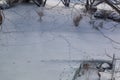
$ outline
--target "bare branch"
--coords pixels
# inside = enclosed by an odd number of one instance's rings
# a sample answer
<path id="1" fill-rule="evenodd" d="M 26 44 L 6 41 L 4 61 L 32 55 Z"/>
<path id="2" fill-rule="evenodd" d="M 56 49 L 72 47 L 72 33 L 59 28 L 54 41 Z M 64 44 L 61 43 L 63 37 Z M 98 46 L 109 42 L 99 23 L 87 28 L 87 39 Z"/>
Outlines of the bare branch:
<path id="1" fill-rule="evenodd" d="M 114 57 L 111 57 L 111 56 L 107 54 L 106 50 L 105 48 L 105 53 L 107 57 L 112 58 Z"/>
<path id="2" fill-rule="evenodd" d="M 120 45 L 120 42 L 118 42 L 109 37 L 105 35 L 102 31 L 98 30 L 103 36 L 112 42 Z"/>

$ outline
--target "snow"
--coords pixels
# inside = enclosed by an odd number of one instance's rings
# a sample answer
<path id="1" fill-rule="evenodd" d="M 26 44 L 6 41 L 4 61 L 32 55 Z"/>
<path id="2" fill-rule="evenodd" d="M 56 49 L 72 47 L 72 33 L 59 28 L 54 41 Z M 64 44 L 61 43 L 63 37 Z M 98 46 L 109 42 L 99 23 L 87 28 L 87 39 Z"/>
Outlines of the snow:
<path id="1" fill-rule="evenodd" d="M 80 25 L 77 27 L 74 26 L 72 20 L 72 9 L 66 8 L 62 5 L 62 4 L 54 8 L 50 9 L 53 5 L 59 1 L 53 2 L 56 0 L 50 2 L 50 0 L 49 1 L 45 9 L 44 10 L 44 15 L 41 22 L 39 21 L 39 17 L 35 10 L 38 8 L 35 5 L 31 4 L 24 4 L 18 5 L 9 9 L 4 10 L 5 18 L 5 20 L 2 26 L 3 28 L 1 32 L 0 33 L 0 78 L 3 80 L 42 80 L 40 79 L 49 80 L 68 80 L 72 79 L 73 75 L 75 71 L 79 66 L 80 62 L 74 63 L 76 62 L 72 62 L 72 60 L 93 59 L 111 59 L 105 55 L 105 50 L 106 50 L 108 54 L 112 56 L 114 52 L 118 58 L 120 57 L 119 53 L 120 51 L 117 49 L 113 48 L 113 46 L 118 47 L 119 45 L 115 43 L 111 44 L 111 41 L 103 36 L 100 32 L 94 29 L 89 23 L 90 19 L 89 16 L 84 16 L 82 20 L 80 21 Z M 117 24 L 114 31 L 102 29 L 101 31 L 114 40 L 118 42 L 120 41 L 120 36 L 119 38 L 120 30 L 120 24 L 112 21 L 104 21 L 103 19 L 104 27 L 104 28 L 108 28 L 113 26 L 113 24 Z"/>
<path id="2" fill-rule="evenodd" d="M 79 77 L 75 80 L 90 80 L 88 79 L 93 80 L 99 80 L 98 73 L 97 75 L 97 70 L 89 70 L 87 71 L 86 72 L 86 73 L 80 77 Z"/>
<path id="3" fill-rule="evenodd" d="M 106 68 L 110 67 L 107 63 L 103 63 L 105 64 L 102 64 L 102 68 Z"/>

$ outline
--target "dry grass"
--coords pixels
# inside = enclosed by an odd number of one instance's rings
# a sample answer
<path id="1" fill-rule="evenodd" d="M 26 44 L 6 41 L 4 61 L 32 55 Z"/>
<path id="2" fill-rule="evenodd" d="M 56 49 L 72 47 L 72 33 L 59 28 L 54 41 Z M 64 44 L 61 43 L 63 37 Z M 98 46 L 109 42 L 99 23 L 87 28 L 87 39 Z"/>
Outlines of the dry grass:
<path id="1" fill-rule="evenodd" d="M 76 27 L 79 26 L 80 20 L 82 19 L 82 15 L 80 14 L 76 16 L 73 18 L 74 27 L 75 25 Z"/>

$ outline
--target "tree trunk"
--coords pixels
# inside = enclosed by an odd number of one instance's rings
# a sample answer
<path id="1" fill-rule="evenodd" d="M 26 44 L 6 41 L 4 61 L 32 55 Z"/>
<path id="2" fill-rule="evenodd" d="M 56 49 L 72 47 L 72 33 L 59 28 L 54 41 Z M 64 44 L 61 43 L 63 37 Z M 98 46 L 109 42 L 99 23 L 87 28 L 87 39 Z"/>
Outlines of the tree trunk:
<path id="1" fill-rule="evenodd" d="M 69 7 L 70 1 L 71 0 L 61 0 L 63 4 L 67 7 Z"/>
<path id="2" fill-rule="evenodd" d="M 47 0 L 42 1 L 44 0 L 32 0 L 38 7 L 42 7 L 40 6 L 44 7 L 46 3 Z"/>

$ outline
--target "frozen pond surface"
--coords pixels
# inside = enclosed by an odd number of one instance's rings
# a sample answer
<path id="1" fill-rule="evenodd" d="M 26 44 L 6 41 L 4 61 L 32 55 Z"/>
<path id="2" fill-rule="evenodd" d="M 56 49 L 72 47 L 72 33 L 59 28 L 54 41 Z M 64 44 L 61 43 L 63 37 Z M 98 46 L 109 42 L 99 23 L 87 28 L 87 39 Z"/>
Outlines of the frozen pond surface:
<path id="1" fill-rule="evenodd" d="M 109 59 L 109 58 L 105 56 L 105 48 L 109 54 L 111 56 L 114 52 L 119 58 L 120 56 L 118 52 L 120 52 L 118 50 L 114 49 L 111 43 L 108 39 L 104 38 L 97 30 L 95 30 L 90 26 L 88 17 L 84 17 L 82 21 L 80 22 L 80 26 L 76 28 L 73 24 L 72 22 L 71 15 L 71 9 L 65 8 L 62 6 L 50 10 L 46 9 L 44 11 L 45 16 L 43 16 L 43 21 L 41 22 L 39 21 L 39 17 L 35 11 L 36 7 L 32 5 L 18 5 L 18 6 L 8 9 L 4 11 L 6 17 L 2 27 L 3 27 L 2 31 L 0 33 L 0 78 L 3 80 L 38 80 L 43 79 L 45 80 L 72 79 L 73 72 L 75 71 L 74 68 L 80 64 L 78 63 L 70 63 L 69 60 L 73 60 L 92 59 Z M 112 38 L 117 41 L 120 41 L 120 36 L 119 38 L 120 30 L 120 24 L 119 24 L 114 32 L 104 31 L 106 35 L 110 36 Z M 48 60 L 64 60 L 61 62 L 49 62 L 50 61 Z M 115 23 L 111 21 L 107 23 L 105 23 L 106 26 L 114 24 Z M 63 61 L 68 59 L 68 63 Z M 43 61 L 48 61 L 47 63 Z"/>

